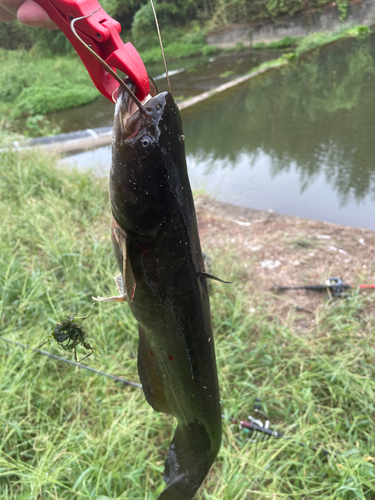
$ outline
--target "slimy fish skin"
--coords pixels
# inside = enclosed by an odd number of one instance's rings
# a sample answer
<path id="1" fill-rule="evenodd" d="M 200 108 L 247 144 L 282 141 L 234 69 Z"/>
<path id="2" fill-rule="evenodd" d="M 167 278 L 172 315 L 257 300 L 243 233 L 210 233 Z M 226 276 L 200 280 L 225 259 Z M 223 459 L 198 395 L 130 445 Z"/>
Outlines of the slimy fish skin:
<path id="1" fill-rule="evenodd" d="M 113 217 L 112 226 L 112 244 L 120 268 L 123 288 L 121 295 L 113 300 L 126 300 L 139 325 L 138 369 L 146 399 L 155 410 L 173 415 L 179 421 L 165 461 L 164 479 L 168 486 L 159 496 L 159 500 L 188 500 L 192 498 L 206 476 L 220 448 L 222 428 L 220 399 L 206 275 L 199 238 L 194 204 L 187 171 L 183 133 L 179 111 L 171 95 L 166 92 L 157 94 L 154 88 L 154 95 L 143 105 L 143 109 L 138 109 L 127 95 L 120 91 L 116 104 L 113 134 L 112 159 L 109 190 Z"/>

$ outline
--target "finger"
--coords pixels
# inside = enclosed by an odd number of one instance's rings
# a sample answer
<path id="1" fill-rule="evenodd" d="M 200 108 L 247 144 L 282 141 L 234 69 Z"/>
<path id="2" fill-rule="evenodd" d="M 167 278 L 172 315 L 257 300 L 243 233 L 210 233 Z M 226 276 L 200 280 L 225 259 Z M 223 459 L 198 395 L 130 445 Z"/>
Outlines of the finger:
<path id="1" fill-rule="evenodd" d="M 12 14 L 6 10 L 1 7 L 0 8 L 0 22 L 7 22 L 12 21 L 16 19 L 16 16 Z"/>
<path id="2" fill-rule="evenodd" d="M 22 23 L 26 25 L 48 29 L 57 29 L 57 26 L 52 20 L 44 9 L 38 4 L 32 0 L 25 0 L 19 8 L 17 12 L 17 19 Z"/>
<path id="3" fill-rule="evenodd" d="M 15 16 L 16 16 L 17 12 L 17 11 L 24 0 L 1 0 L 1 4 L 2 8 Z"/>

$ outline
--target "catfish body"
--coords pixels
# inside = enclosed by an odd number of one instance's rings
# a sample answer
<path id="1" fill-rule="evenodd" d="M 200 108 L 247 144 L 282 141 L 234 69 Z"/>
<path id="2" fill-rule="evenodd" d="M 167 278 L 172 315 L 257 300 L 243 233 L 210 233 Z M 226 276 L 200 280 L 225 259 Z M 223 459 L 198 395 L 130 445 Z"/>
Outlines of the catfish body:
<path id="1" fill-rule="evenodd" d="M 124 278 L 124 290 L 130 307 L 139 324 L 138 370 L 147 401 L 155 410 L 171 414 L 178 420 L 178 425 L 166 459 L 164 475 L 168 488 L 159 496 L 159 500 L 190 500 L 200 486 L 220 449 L 221 441 L 221 411 L 213 337 L 211 323 L 208 290 L 200 244 L 193 200 L 187 171 L 181 122 L 178 109 L 171 95 L 166 92 L 151 97 L 142 110 L 131 113 L 132 103 L 126 94 L 120 94 L 116 104 L 109 190 L 113 216 L 112 239 L 115 254 Z"/>

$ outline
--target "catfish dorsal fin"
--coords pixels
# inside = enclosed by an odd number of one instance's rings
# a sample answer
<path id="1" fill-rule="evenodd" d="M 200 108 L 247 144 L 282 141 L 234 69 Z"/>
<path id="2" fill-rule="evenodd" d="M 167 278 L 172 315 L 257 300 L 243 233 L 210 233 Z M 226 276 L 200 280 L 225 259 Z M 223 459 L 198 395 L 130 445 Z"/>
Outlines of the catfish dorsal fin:
<path id="1" fill-rule="evenodd" d="M 206 272 L 200 272 L 199 275 L 200 276 L 204 277 L 208 279 L 211 279 L 216 280 L 225 284 L 231 284 L 231 282 L 227 281 L 225 281 L 213 275 Z"/>

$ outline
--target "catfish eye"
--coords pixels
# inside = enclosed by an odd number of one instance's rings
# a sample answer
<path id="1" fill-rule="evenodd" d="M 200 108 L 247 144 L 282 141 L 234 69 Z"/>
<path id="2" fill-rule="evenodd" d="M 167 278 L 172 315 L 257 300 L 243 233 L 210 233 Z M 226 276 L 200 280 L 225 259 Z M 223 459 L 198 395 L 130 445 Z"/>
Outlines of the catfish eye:
<path id="1" fill-rule="evenodd" d="M 144 151 L 148 151 L 150 148 L 152 144 L 152 140 L 148 135 L 144 135 L 140 140 L 140 142 L 141 146 Z"/>

